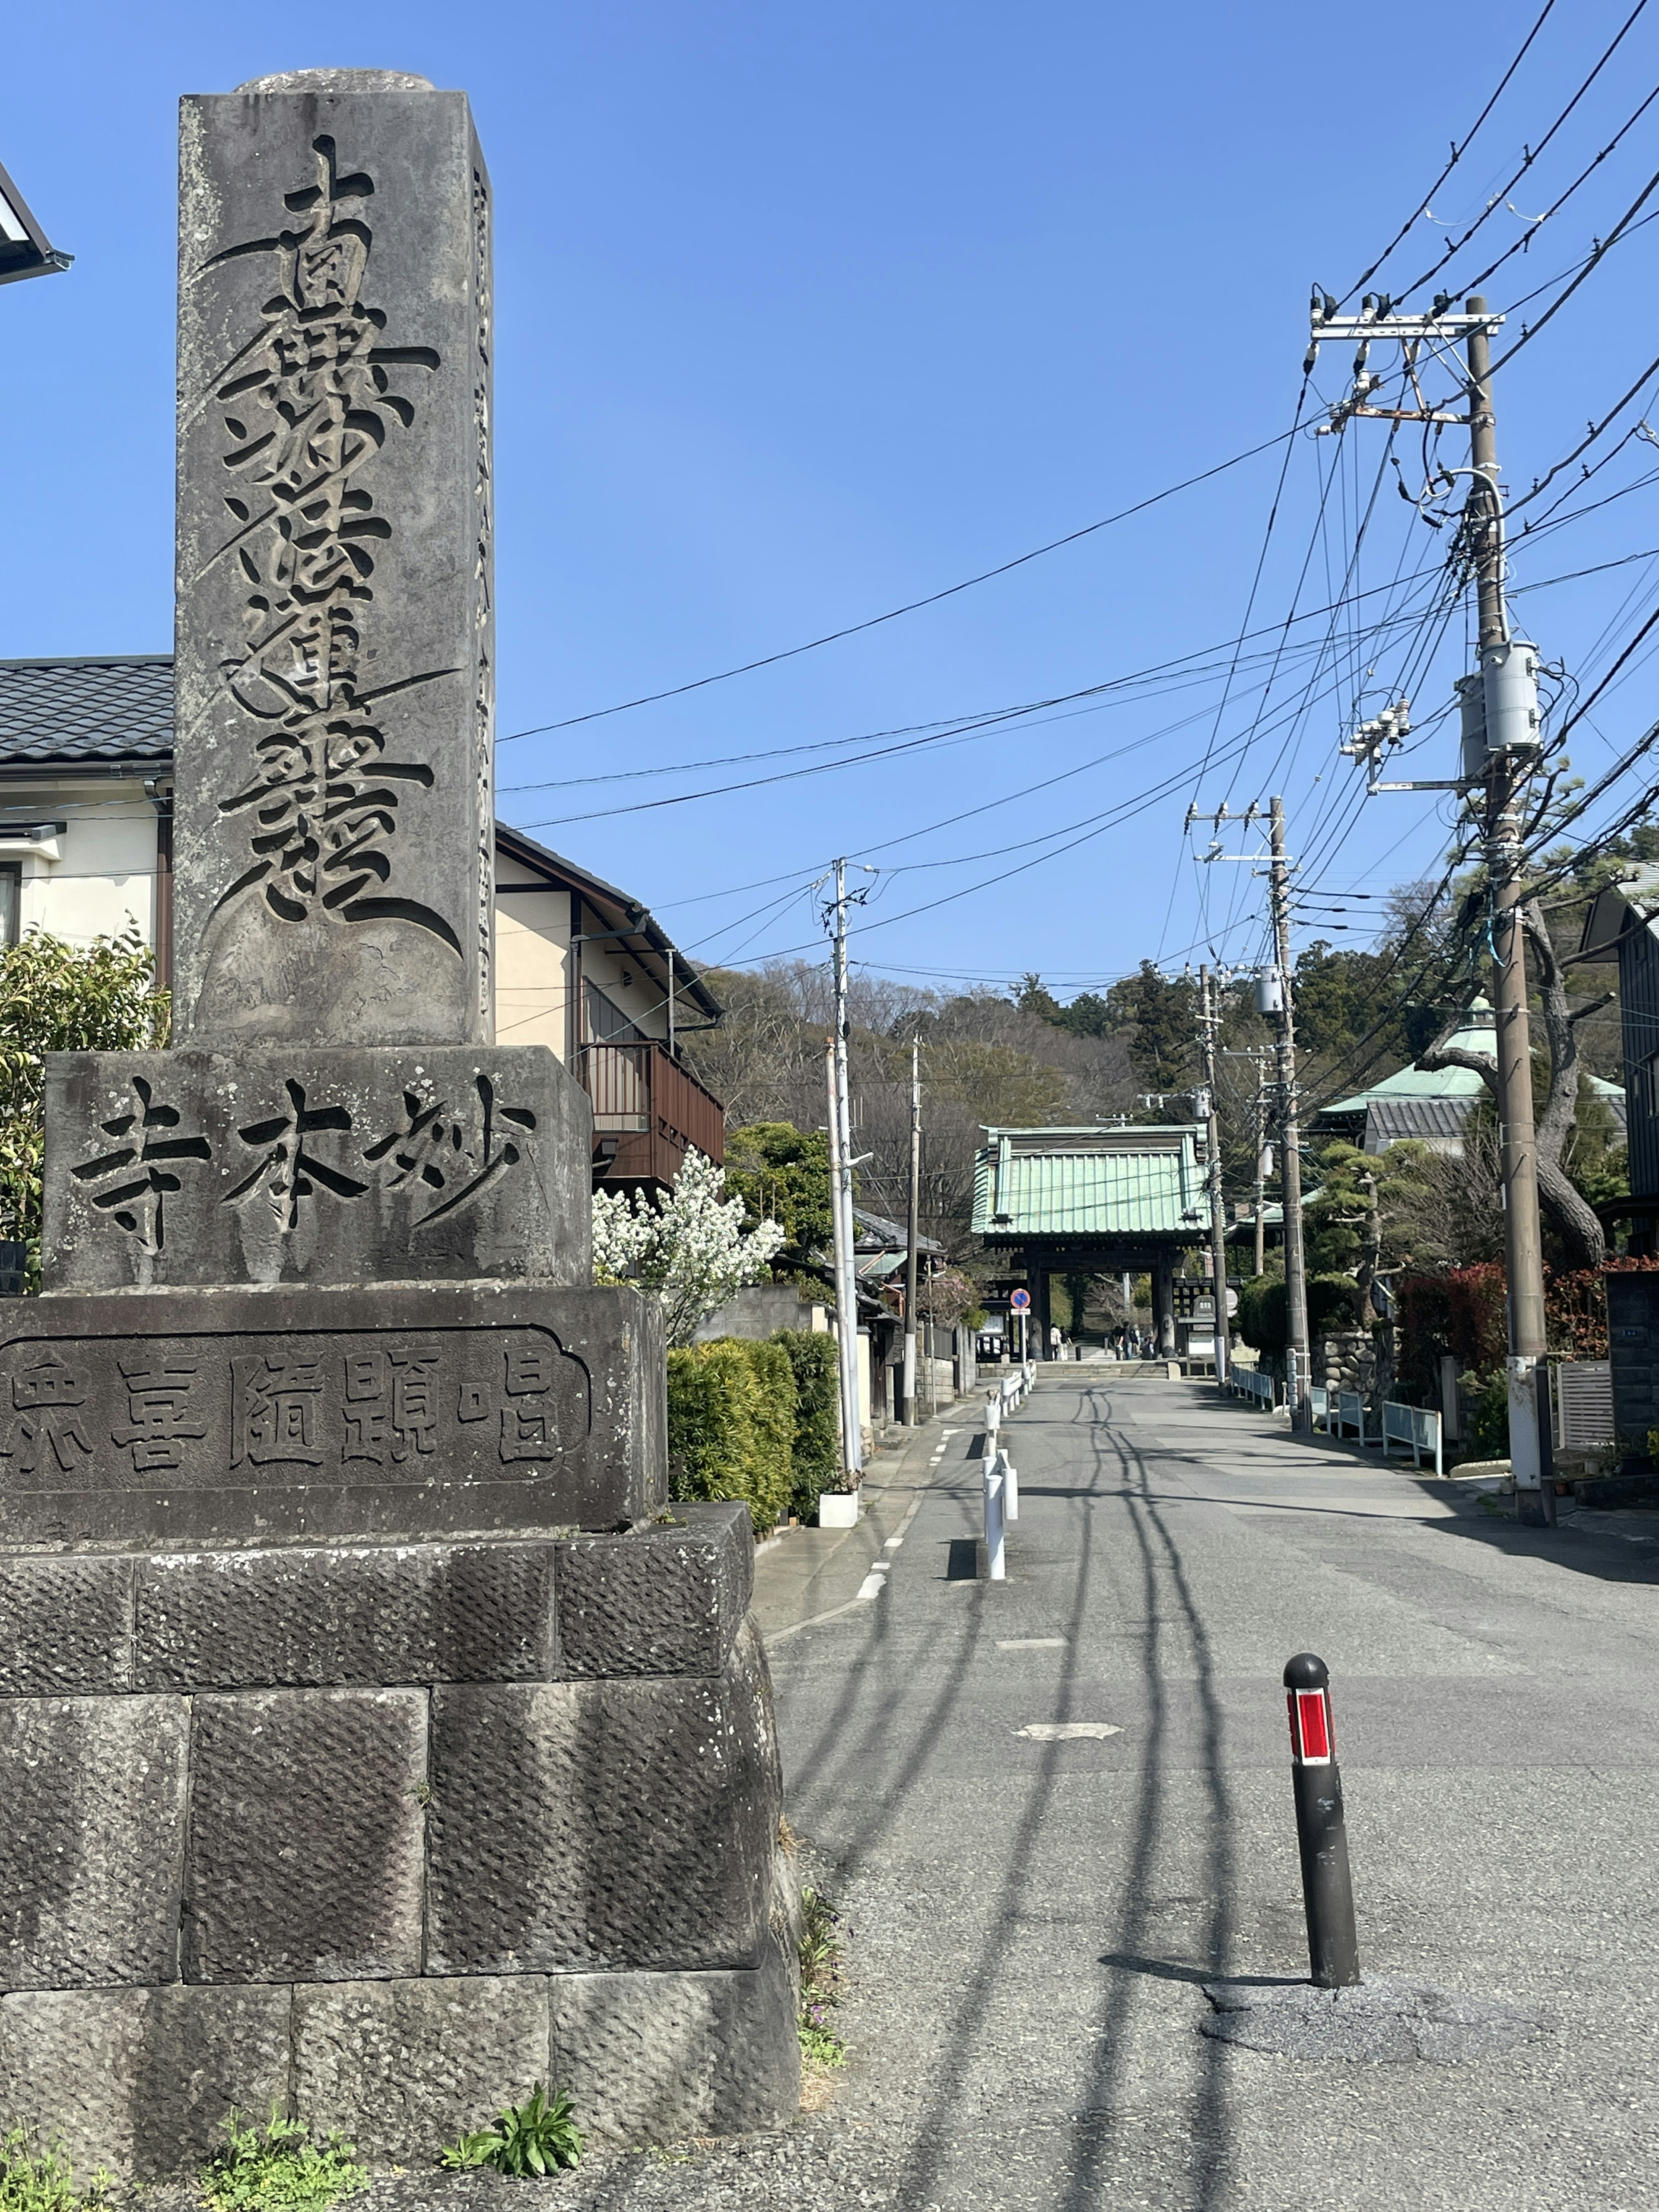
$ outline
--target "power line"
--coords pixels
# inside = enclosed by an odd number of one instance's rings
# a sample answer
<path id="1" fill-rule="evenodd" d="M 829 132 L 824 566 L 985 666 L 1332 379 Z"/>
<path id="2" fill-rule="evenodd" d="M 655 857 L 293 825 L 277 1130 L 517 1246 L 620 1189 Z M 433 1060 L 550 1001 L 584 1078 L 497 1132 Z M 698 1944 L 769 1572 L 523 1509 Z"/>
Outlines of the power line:
<path id="1" fill-rule="evenodd" d="M 1358 278 L 1338 305 L 1344 305 L 1363 289 L 1384 265 L 1430 204 L 1494 109 L 1552 12 L 1556 0 L 1547 0 L 1500 81 L 1462 142 L 1452 141 L 1450 156 L 1419 206 L 1374 263 Z"/>
<path id="2" fill-rule="evenodd" d="M 1638 0 L 1634 9 L 1535 148 L 1527 147 L 1522 161 L 1504 185 L 1489 198 L 1486 208 L 1458 240 L 1448 242 L 1436 264 L 1393 297 L 1402 301 L 1441 273 L 1446 265 L 1478 232 L 1515 190 L 1575 111 L 1648 5 L 1648 0 Z M 1561 198 L 1565 200 L 1617 144 L 1656 94 L 1650 94 L 1608 147 Z M 1483 280 L 1476 277 L 1459 288 L 1468 292 L 1478 289 Z M 1559 200 L 1537 222 L 1546 220 L 1562 202 Z M 1507 254 L 1492 266 L 1496 269 Z"/>
<path id="3" fill-rule="evenodd" d="M 695 680 L 562 720 L 509 733 L 496 742 L 505 744 L 571 727 L 678 696 L 764 668 L 864 632 L 939 603 L 1143 513 L 1172 497 L 1222 475 L 1295 436 L 1295 426 L 1100 520 L 956 583 L 873 617 L 782 650 Z"/>

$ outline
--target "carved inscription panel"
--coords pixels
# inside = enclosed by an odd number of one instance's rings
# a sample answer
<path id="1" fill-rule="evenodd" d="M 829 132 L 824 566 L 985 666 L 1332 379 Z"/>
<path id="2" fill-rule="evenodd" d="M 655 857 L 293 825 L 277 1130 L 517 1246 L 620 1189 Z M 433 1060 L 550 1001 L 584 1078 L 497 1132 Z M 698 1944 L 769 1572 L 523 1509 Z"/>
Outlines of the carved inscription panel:
<path id="1" fill-rule="evenodd" d="M 580 1089 L 544 1048 L 394 1050 L 54 1055 L 49 1070 L 44 1273 L 49 1289 L 504 1277 L 576 1283 L 588 1279 L 590 1119 Z"/>
<path id="2" fill-rule="evenodd" d="M 363 93 L 259 94 L 185 101 L 181 216 L 177 1028 L 180 1037 L 488 1041 L 493 1024 L 488 918 L 479 920 L 493 867 L 493 549 L 489 518 L 488 182 L 462 94 L 404 88 Z"/>
<path id="3" fill-rule="evenodd" d="M 386 1288 L 370 1292 L 330 1290 L 54 1296 L 30 1304 L 0 1349 L 0 1526 L 9 1543 L 250 1540 L 314 1533 L 441 1533 L 467 1527 L 617 1526 L 646 1510 L 660 1487 L 661 1440 L 659 1322 L 632 1292 Z"/>
<path id="4" fill-rule="evenodd" d="M 277 1486 L 369 1480 L 376 1483 L 426 1484 L 441 1466 L 445 1480 L 478 1479 L 510 1466 L 532 1480 L 551 1477 L 566 1454 L 584 1445 L 592 1428 L 591 1377 L 548 1329 L 477 1328 L 418 1333 L 381 1328 L 331 1336 L 173 1334 L 22 1340 L 0 1353 L 0 1498 L 45 1488 L 222 1487 L 227 1480 Z"/>

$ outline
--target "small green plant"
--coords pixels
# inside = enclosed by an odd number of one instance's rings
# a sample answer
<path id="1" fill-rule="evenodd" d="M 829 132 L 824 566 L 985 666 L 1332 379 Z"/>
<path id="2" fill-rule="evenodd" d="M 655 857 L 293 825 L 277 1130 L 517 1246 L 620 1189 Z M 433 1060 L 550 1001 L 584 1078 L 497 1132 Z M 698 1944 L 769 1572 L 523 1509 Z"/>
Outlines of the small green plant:
<path id="1" fill-rule="evenodd" d="M 845 2063 L 846 2046 L 830 2025 L 830 2017 L 839 2002 L 841 1974 L 840 1917 L 819 1893 L 811 1887 L 802 1890 L 802 1930 L 799 1948 L 801 1980 L 799 2037 L 804 2057 L 825 2068 L 839 2068 Z"/>
<path id="2" fill-rule="evenodd" d="M 355 2146 L 331 2132 L 319 2147 L 302 2123 L 287 2119 L 274 2104 L 266 2126 L 244 2125 L 234 2110 L 223 2124 L 227 2143 L 210 2157 L 201 2170 L 202 2191 L 213 2212 L 318 2212 L 366 2186 L 367 2170 L 355 2162 Z"/>
<path id="3" fill-rule="evenodd" d="M 15 2124 L 0 2134 L 0 2212 L 82 2212 L 82 2208 L 101 2208 L 108 2203 L 109 2179 L 100 2168 L 85 2193 L 76 2191 L 72 2163 L 58 2142 L 50 2139 L 43 2149 L 31 2133 Z"/>
<path id="4" fill-rule="evenodd" d="M 441 2164 L 449 2171 L 489 2167 L 518 2179 L 543 2178 L 562 2167 L 574 2167 L 582 2154 L 584 2138 L 575 2122 L 569 2094 L 556 2089 L 550 2098 L 538 2081 L 525 2105 L 502 2106 L 495 2127 L 467 2134 L 441 2153 Z"/>

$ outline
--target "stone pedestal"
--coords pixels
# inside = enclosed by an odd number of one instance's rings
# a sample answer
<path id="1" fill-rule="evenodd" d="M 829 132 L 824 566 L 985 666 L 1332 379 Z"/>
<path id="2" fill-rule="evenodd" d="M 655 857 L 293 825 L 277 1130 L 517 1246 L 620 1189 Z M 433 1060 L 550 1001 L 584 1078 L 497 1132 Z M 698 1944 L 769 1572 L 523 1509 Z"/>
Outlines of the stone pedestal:
<path id="1" fill-rule="evenodd" d="M 592 1287 L 587 1100 L 549 1052 L 489 1042 L 492 809 L 489 186 L 464 98 L 388 72 L 305 72 L 184 105 L 181 177 L 177 1048 L 164 1053 L 57 1054 L 49 1064 L 42 1297 L 12 1303 L 0 1340 L 0 2113 L 62 2137 L 79 2164 L 147 2179 L 188 2170 L 234 2108 L 343 2130 L 368 2155 L 416 2165 L 543 2080 L 570 2088 L 584 2128 L 637 2139 L 773 2124 L 793 2109 L 799 2078 L 793 1937 L 769 1681 L 748 1607 L 753 1538 L 742 1505 L 666 1509 L 665 1376 L 659 1309 L 630 1291 Z"/>
<path id="2" fill-rule="evenodd" d="M 0 1810 L 0 2105 L 61 2133 L 78 2161 L 149 2178 L 183 2170 L 209 2149 L 227 2110 L 283 2109 L 350 2135 L 368 2154 L 416 2161 L 550 2076 L 574 2090 L 584 2124 L 601 2134 L 725 2133 L 774 2122 L 793 2107 L 798 2071 L 787 1886 L 775 1865 L 781 1790 L 766 1664 L 747 1612 L 752 1544 L 744 1507 L 713 1504 L 624 1535 L 563 1540 L 0 1557 L 0 1763 L 11 1780 Z"/>

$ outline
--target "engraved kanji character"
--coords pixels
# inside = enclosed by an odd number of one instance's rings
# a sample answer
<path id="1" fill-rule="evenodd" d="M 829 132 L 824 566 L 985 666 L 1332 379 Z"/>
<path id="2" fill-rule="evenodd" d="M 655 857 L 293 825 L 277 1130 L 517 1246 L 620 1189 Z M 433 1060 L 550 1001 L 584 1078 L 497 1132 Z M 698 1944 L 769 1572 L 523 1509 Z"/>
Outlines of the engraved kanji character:
<path id="1" fill-rule="evenodd" d="M 403 1121 L 365 1150 L 363 1157 L 373 1164 L 390 1162 L 386 1187 L 394 1189 L 417 1182 L 433 1194 L 434 1203 L 414 1223 L 416 1230 L 435 1222 L 459 1210 L 519 1163 L 523 1156 L 517 1138 L 535 1131 L 538 1118 L 531 1109 L 499 1104 L 492 1079 L 480 1070 L 473 1079 L 477 1105 L 464 1115 L 453 1114 L 447 1103 L 405 1091 Z"/>
<path id="2" fill-rule="evenodd" d="M 0 1458 L 16 1458 L 20 1473 L 26 1477 L 49 1471 L 52 1462 L 62 1474 L 75 1474 L 93 1457 L 94 1447 L 82 1425 L 88 1380 L 55 1352 L 47 1351 L 30 1365 L 11 1377 L 11 1403 L 17 1415 L 15 1443 L 0 1447 Z"/>
<path id="3" fill-rule="evenodd" d="M 291 1461 L 320 1466 L 325 1456 L 318 1445 L 318 1401 L 323 1388 L 322 1360 L 300 1358 L 281 1351 L 233 1358 L 233 1415 L 232 1468 L 240 1467 L 245 1460 L 258 1465 Z"/>
<path id="4" fill-rule="evenodd" d="M 105 1135 L 126 1140 L 115 1149 L 72 1168 L 70 1175 L 80 1183 L 109 1185 L 92 1195 L 94 1207 L 112 1214 L 118 1226 L 137 1237 L 143 1250 L 160 1253 L 165 1242 L 165 1198 L 182 1189 L 181 1177 L 161 1163 L 211 1160 L 211 1148 L 206 1138 L 163 1133 L 177 1130 L 182 1117 L 176 1109 L 155 1103 L 153 1087 L 146 1079 L 134 1076 L 132 1085 L 139 1109 L 100 1124 Z"/>
<path id="5" fill-rule="evenodd" d="M 325 1163 L 307 1147 L 306 1139 L 325 1131 L 349 1132 L 352 1126 L 351 1113 L 344 1106 L 308 1107 L 305 1088 L 291 1079 L 284 1083 L 289 1103 L 288 1112 L 241 1128 L 238 1133 L 242 1144 L 264 1152 L 251 1174 L 224 1195 L 222 1204 L 235 1204 L 261 1188 L 282 1231 L 291 1231 L 299 1222 L 301 1201 L 314 1195 L 318 1187 L 348 1200 L 362 1194 L 368 1186 Z"/>
<path id="6" fill-rule="evenodd" d="M 392 1435 L 394 1460 L 400 1462 L 408 1456 L 411 1447 L 420 1454 L 428 1454 L 434 1449 L 436 1420 L 435 1391 L 438 1375 L 438 1358 L 435 1350 L 428 1347 L 409 1352 L 391 1354 L 394 1371 Z"/>
<path id="7" fill-rule="evenodd" d="M 200 1439 L 207 1434 L 205 1421 L 186 1419 L 188 1395 L 198 1372 L 196 1364 L 118 1360 L 129 1397 L 129 1424 L 112 1430 L 112 1441 L 123 1449 L 131 1448 L 135 1474 L 176 1469 L 181 1462 L 180 1440 Z"/>

